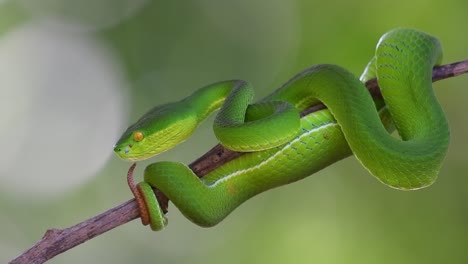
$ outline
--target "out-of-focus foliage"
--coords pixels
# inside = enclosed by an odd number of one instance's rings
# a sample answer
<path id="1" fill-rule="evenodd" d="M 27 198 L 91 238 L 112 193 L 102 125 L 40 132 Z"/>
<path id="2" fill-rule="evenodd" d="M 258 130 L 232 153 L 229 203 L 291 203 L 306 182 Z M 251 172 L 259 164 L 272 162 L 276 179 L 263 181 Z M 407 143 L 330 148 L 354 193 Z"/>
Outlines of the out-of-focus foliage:
<path id="1" fill-rule="evenodd" d="M 283 1 L 279 0 L 259 1 L 196 1 L 104 0 L 96 1 L 50 0 L 0 1 L 0 193 L 0 263 L 10 260 L 37 241 L 47 228 L 68 227 L 131 198 L 124 179 L 129 164 L 113 156 L 112 144 L 127 125 L 154 105 L 182 98 L 203 85 L 220 80 L 239 78 L 252 82 L 260 99 L 304 68 L 317 63 L 334 63 L 346 67 L 358 75 L 367 63 L 381 34 L 394 27 L 406 26 L 418 28 L 439 37 L 445 49 L 444 63 L 468 58 L 468 38 L 466 34 L 468 2 L 459 0 L 433 2 L 421 1 Z M 411 192 L 393 190 L 379 183 L 353 158 L 348 158 L 300 182 L 264 193 L 243 205 L 218 226 L 203 230 L 187 221 L 174 207 L 170 207 L 168 228 L 156 234 L 135 221 L 77 247 L 53 259 L 51 263 L 366 263 L 467 263 L 468 227 L 468 191 L 467 124 L 465 114 L 468 110 L 468 75 L 436 83 L 437 95 L 447 114 L 452 131 L 451 146 L 438 181 L 427 189 Z M 216 143 L 208 120 L 190 140 L 161 156 L 139 164 L 136 175 L 140 175 L 144 166 L 157 160 L 192 161 Z"/>

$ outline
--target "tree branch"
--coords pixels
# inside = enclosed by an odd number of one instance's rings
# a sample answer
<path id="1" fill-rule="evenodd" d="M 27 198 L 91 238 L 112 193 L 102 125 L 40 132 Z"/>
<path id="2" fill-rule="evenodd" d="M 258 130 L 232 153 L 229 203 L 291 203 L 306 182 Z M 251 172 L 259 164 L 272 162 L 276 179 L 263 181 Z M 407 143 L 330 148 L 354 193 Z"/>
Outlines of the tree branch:
<path id="1" fill-rule="evenodd" d="M 47 230 L 44 236 L 32 247 L 10 262 L 11 264 L 24 263 L 42 263 L 61 253 L 93 238 L 107 231 L 131 221 L 139 217 L 139 211 L 136 202 L 132 199 L 107 211 L 75 225 L 71 227 L 63 229 L 53 229 Z M 193 162 L 188 166 L 200 177 L 202 177 L 211 171 L 224 164 L 242 155 L 242 153 L 231 151 L 218 144 L 205 154 Z M 433 71 L 433 82 L 460 75 L 468 72 L 468 60 L 435 67 Z M 366 82 L 366 86 L 373 97 L 377 97 L 381 96 L 376 78 Z M 167 213 L 168 198 L 159 191 L 155 190 L 162 207 L 163 207 Z M 324 104 L 317 104 L 302 112 L 301 116 L 309 114 L 325 108 Z"/>

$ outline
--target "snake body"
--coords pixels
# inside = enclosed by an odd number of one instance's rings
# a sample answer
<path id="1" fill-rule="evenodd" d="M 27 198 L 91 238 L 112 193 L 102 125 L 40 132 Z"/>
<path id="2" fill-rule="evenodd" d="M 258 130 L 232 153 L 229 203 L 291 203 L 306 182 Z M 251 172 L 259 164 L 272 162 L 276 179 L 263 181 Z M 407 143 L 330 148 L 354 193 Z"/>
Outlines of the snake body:
<path id="1" fill-rule="evenodd" d="M 413 29 L 400 28 L 388 32 L 381 38 L 377 46 L 375 55 L 368 64 L 360 80 L 341 66 L 325 64 L 314 66 L 298 74 L 270 95 L 256 103 L 252 103 L 253 91 L 248 83 L 238 80 L 218 82 L 199 89 L 190 96 L 180 101 L 156 107 L 127 129 L 113 149 L 124 160 L 139 160 L 148 158 L 173 147 L 190 136 L 202 120 L 220 107 L 214 126 L 215 134 L 222 145 L 230 149 L 247 153 L 221 166 L 200 179 L 184 164 L 176 162 L 160 162 L 149 165 L 144 171 L 144 181 L 138 184 L 139 192 L 143 197 L 150 216 L 150 223 L 153 230 L 161 230 L 168 223 L 152 189 L 157 188 L 168 197 L 188 219 L 201 226 L 213 226 L 221 221 L 238 206 L 253 196 L 269 189 L 300 180 L 353 153 L 366 169 L 379 180 L 390 187 L 407 190 L 422 188 L 431 185 L 437 177 L 449 144 L 449 128 L 443 112 L 434 95 L 431 78 L 433 67 L 441 61 L 441 47 L 437 38 Z M 362 82 L 376 77 L 384 99 L 372 99 Z M 324 103 L 328 108 L 300 118 L 299 112 L 319 102 Z M 395 127 L 401 139 L 389 134 Z"/>

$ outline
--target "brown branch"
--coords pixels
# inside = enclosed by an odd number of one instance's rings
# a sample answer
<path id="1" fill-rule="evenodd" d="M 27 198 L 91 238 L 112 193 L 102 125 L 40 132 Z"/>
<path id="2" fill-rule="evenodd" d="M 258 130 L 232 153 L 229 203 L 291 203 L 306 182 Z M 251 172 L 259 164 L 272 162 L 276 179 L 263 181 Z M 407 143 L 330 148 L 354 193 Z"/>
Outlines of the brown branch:
<path id="1" fill-rule="evenodd" d="M 9 263 L 42 263 L 65 251 L 91 239 L 107 231 L 131 221 L 139 217 L 139 212 L 138 207 L 134 199 L 132 199 L 96 216 L 70 227 L 63 229 L 48 229 L 42 238 L 35 245 L 13 260 Z"/>
<path id="2" fill-rule="evenodd" d="M 93 217 L 69 228 L 61 229 L 51 229 L 46 232 L 42 239 L 32 247 L 10 262 L 15 264 L 20 263 L 42 263 L 67 250 L 70 249 L 107 231 L 131 221 L 139 217 L 139 211 L 136 202 L 132 199 L 101 214 Z M 220 145 L 217 145 L 201 157 L 188 166 L 200 177 L 201 177 L 225 163 L 242 155 L 243 154 L 226 149 Z M 433 81 L 436 81 L 460 75 L 468 72 L 468 60 L 459 62 L 435 67 L 433 71 Z M 374 97 L 380 96 L 380 92 L 377 81 L 374 79 L 367 82 L 366 86 Z M 311 107 L 301 113 L 302 116 L 326 108 L 322 103 Z M 168 198 L 161 193 L 157 191 L 158 199 L 163 207 L 167 210 Z"/>

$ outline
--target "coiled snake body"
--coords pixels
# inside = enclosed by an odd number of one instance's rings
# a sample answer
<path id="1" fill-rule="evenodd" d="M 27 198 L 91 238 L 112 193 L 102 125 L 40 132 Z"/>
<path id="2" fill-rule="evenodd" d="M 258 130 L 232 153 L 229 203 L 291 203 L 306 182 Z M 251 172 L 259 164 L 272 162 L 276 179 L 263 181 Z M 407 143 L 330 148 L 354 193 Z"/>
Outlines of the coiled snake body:
<path id="1" fill-rule="evenodd" d="M 335 65 L 317 65 L 303 71 L 270 95 L 256 103 L 252 104 L 253 91 L 248 83 L 238 80 L 219 82 L 201 88 L 188 97 L 180 101 L 156 107 L 127 129 L 113 149 L 122 159 L 135 161 L 148 158 L 173 147 L 190 136 L 199 123 L 212 112 L 221 107 L 214 124 L 214 131 L 221 144 L 230 149 L 247 153 L 221 166 L 200 179 L 184 164 L 176 162 L 160 162 L 149 165 L 145 170 L 143 182 L 139 183 L 136 195 L 144 198 L 143 207 L 148 209 L 152 230 L 160 230 L 168 222 L 158 204 L 152 186 L 163 192 L 188 219 L 201 226 L 212 226 L 218 223 L 243 202 L 255 195 L 272 188 L 300 180 L 343 158 L 353 154 L 372 175 L 390 187 L 407 190 L 426 187 L 435 181 L 448 147 L 449 139 L 449 128 L 443 112 L 434 95 L 431 78 L 433 67 L 441 60 L 441 47 L 437 39 L 425 33 L 412 29 L 395 29 L 383 35 L 377 46 L 375 55 L 366 68 L 360 80 L 347 70 Z M 377 77 L 383 99 L 372 99 L 362 82 Z M 329 108 L 299 118 L 299 112 L 321 101 Z M 395 127 L 401 139 L 396 138 L 388 133 Z"/>

